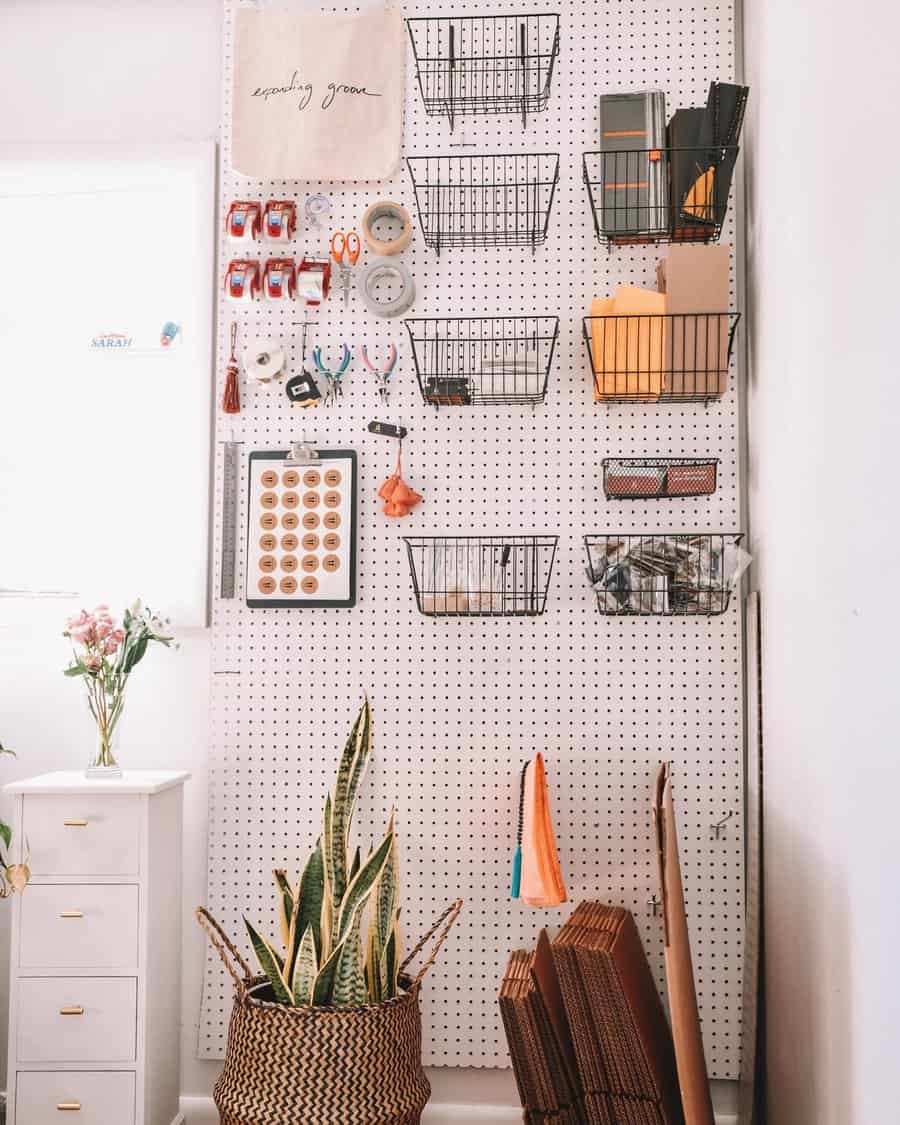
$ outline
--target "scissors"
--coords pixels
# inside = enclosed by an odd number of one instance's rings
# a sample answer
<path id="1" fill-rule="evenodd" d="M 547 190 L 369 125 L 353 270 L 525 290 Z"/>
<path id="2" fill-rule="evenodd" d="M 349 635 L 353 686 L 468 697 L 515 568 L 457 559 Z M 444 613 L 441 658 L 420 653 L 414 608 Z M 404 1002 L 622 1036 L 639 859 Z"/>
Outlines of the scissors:
<path id="1" fill-rule="evenodd" d="M 351 276 L 351 268 L 356 265 L 361 253 L 361 243 L 359 234 L 355 229 L 348 232 L 338 231 L 332 235 L 330 246 L 331 257 L 339 268 L 344 298 L 345 308 L 349 303 Z M 350 263 L 345 265 L 345 258 Z"/>

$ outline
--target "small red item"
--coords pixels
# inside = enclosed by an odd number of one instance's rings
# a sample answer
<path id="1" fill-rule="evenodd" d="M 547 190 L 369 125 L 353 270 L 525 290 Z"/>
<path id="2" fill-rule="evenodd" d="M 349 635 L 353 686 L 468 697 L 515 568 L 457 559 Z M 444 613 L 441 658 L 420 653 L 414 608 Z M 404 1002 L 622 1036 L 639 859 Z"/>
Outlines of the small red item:
<path id="1" fill-rule="evenodd" d="M 409 515 L 413 508 L 422 501 L 423 496 L 408 486 L 402 478 L 402 444 L 398 448 L 397 461 L 394 472 L 383 484 L 376 494 L 386 502 L 382 513 L 393 518 L 401 518 Z"/>
<path id="2" fill-rule="evenodd" d="M 266 298 L 272 300 L 278 300 L 286 298 L 293 298 L 295 294 L 295 266 L 292 258 L 271 258 L 266 261 L 263 271 L 263 290 Z"/>
<path id="3" fill-rule="evenodd" d="M 260 286 L 260 273 L 259 264 L 256 260 L 234 259 L 229 262 L 225 277 L 225 294 L 227 298 L 238 301 L 252 299 L 259 294 Z"/>
<path id="4" fill-rule="evenodd" d="M 230 204 L 226 219 L 226 231 L 230 239 L 240 241 L 251 240 L 259 237 L 262 224 L 260 203 L 253 201 L 235 201 Z"/>
<path id="5" fill-rule="evenodd" d="M 239 375 L 239 368 L 236 353 L 237 330 L 238 330 L 237 322 L 231 322 L 231 353 L 226 372 L 226 380 L 222 403 L 223 413 L 234 414 L 240 413 L 240 403 L 238 379 Z"/>
<path id="6" fill-rule="evenodd" d="M 266 203 L 263 221 L 266 237 L 273 241 L 289 241 L 294 237 L 296 226 L 296 204 L 292 201 L 284 201 L 270 200 Z"/>
<path id="7" fill-rule="evenodd" d="M 331 277 L 331 259 L 319 257 L 304 257 L 297 268 L 296 273 L 296 279 L 298 296 L 304 300 L 306 305 L 312 307 L 317 307 L 328 297 Z M 321 278 L 320 282 L 305 279 L 304 275 L 320 274 Z"/>

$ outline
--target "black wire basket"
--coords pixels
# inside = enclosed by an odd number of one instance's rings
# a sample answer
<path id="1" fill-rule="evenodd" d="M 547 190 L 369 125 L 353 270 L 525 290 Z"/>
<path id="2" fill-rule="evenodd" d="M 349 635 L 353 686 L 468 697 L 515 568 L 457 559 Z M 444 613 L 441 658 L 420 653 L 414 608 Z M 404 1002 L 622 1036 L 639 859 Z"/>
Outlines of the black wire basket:
<path id="1" fill-rule="evenodd" d="M 719 398 L 727 391 L 729 367 L 740 313 L 709 313 L 590 316 L 583 318 L 583 334 L 593 376 L 595 402 L 610 403 L 710 402 Z"/>
<path id="2" fill-rule="evenodd" d="M 548 316 L 451 318 L 412 318 L 404 320 L 410 339 L 418 384 L 425 401 L 435 406 L 448 405 L 468 406 L 517 404 L 536 405 L 544 400 L 559 332 L 559 318 Z"/>
<path id="3" fill-rule="evenodd" d="M 606 458 L 602 461 L 604 490 L 607 500 L 627 500 L 700 497 L 714 494 L 717 486 L 718 458 Z"/>
<path id="4" fill-rule="evenodd" d="M 542 111 L 547 108 L 555 64 L 559 51 L 559 16 L 555 14 L 531 14 L 520 16 L 448 17 L 423 17 L 407 19 L 407 27 L 413 51 L 420 94 L 428 115 L 446 115 L 452 131 L 458 116 L 519 113 L 524 127 L 529 113 Z"/>
<path id="5" fill-rule="evenodd" d="M 725 146 L 712 148 L 665 148 L 584 153 L 583 173 L 588 192 L 597 239 L 609 246 L 649 243 L 710 243 L 718 240 L 725 220 L 738 146 Z"/>
<path id="6" fill-rule="evenodd" d="M 413 185 L 421 228 L 426 244 L 438 252 L 447 247 L 529 246 L 533 250 L 545 241 L 559 174 L 559 154 L 500 154 L 485 156 L 428 156 L 407 158 L 407 165 Z"/>
<path id="7" fill-rule="evenodd" d="M 715 616 L 725 613 L 742 568 L 739 546 L 743 535 L 723 533 L 668 533 L 612 534 L 585 535 L 589 582 L 595 593 L 600 614 L 611 616 Z"/>
<path id="8" fill-rule="evenodd" d="M 524 534 L 488 536 L 405 537 L 414 592 L 419 613 L 432 617 L 496 617 L 537 616 L 544 613 L 559 536 Z"/>

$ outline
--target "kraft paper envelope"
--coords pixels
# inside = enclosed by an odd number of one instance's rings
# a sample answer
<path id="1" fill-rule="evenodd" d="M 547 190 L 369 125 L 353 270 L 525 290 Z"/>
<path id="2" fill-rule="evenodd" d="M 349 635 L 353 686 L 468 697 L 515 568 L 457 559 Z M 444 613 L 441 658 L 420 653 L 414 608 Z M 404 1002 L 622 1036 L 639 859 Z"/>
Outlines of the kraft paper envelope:
<path id="1" fill-rule="evenodd" d="M 668 321 L 664 357 L 668 391 L 673 395 L 722 395 L 727 388 L 728 364 L 729 317 L 730 247 L 727 243 L 707 246 L 674 245 L 669 248 L 657 271 L 659 290 L 665 292 L 667 313 L 675 315 Z"/>
<path id="2" fill-rule="evenodd" d="M 715 1125 L 710 1089 L 706 1066 L 693 972 L 679 858 L 674 807 L 669 766 L 665 763 L 660 766 L 656 781 L 654 808 L 664 925 L 666 977 L 677 1070 L 686 1125 Z"/>

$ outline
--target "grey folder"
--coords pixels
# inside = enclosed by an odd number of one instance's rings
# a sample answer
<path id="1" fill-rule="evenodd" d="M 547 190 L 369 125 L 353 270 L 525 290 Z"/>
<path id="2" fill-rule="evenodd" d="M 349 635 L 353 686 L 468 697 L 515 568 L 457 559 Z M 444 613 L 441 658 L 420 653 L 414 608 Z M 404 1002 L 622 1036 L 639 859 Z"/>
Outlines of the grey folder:
<path id="1" fill-rule="evenodd" d="M 625 237 L 664 233 L 668 225 L 665 95 L 660 90 L 633 93 L 601 95 L 599 99 L 599 110 L 601 177 L 600 224 L 607 237 Z"/>

